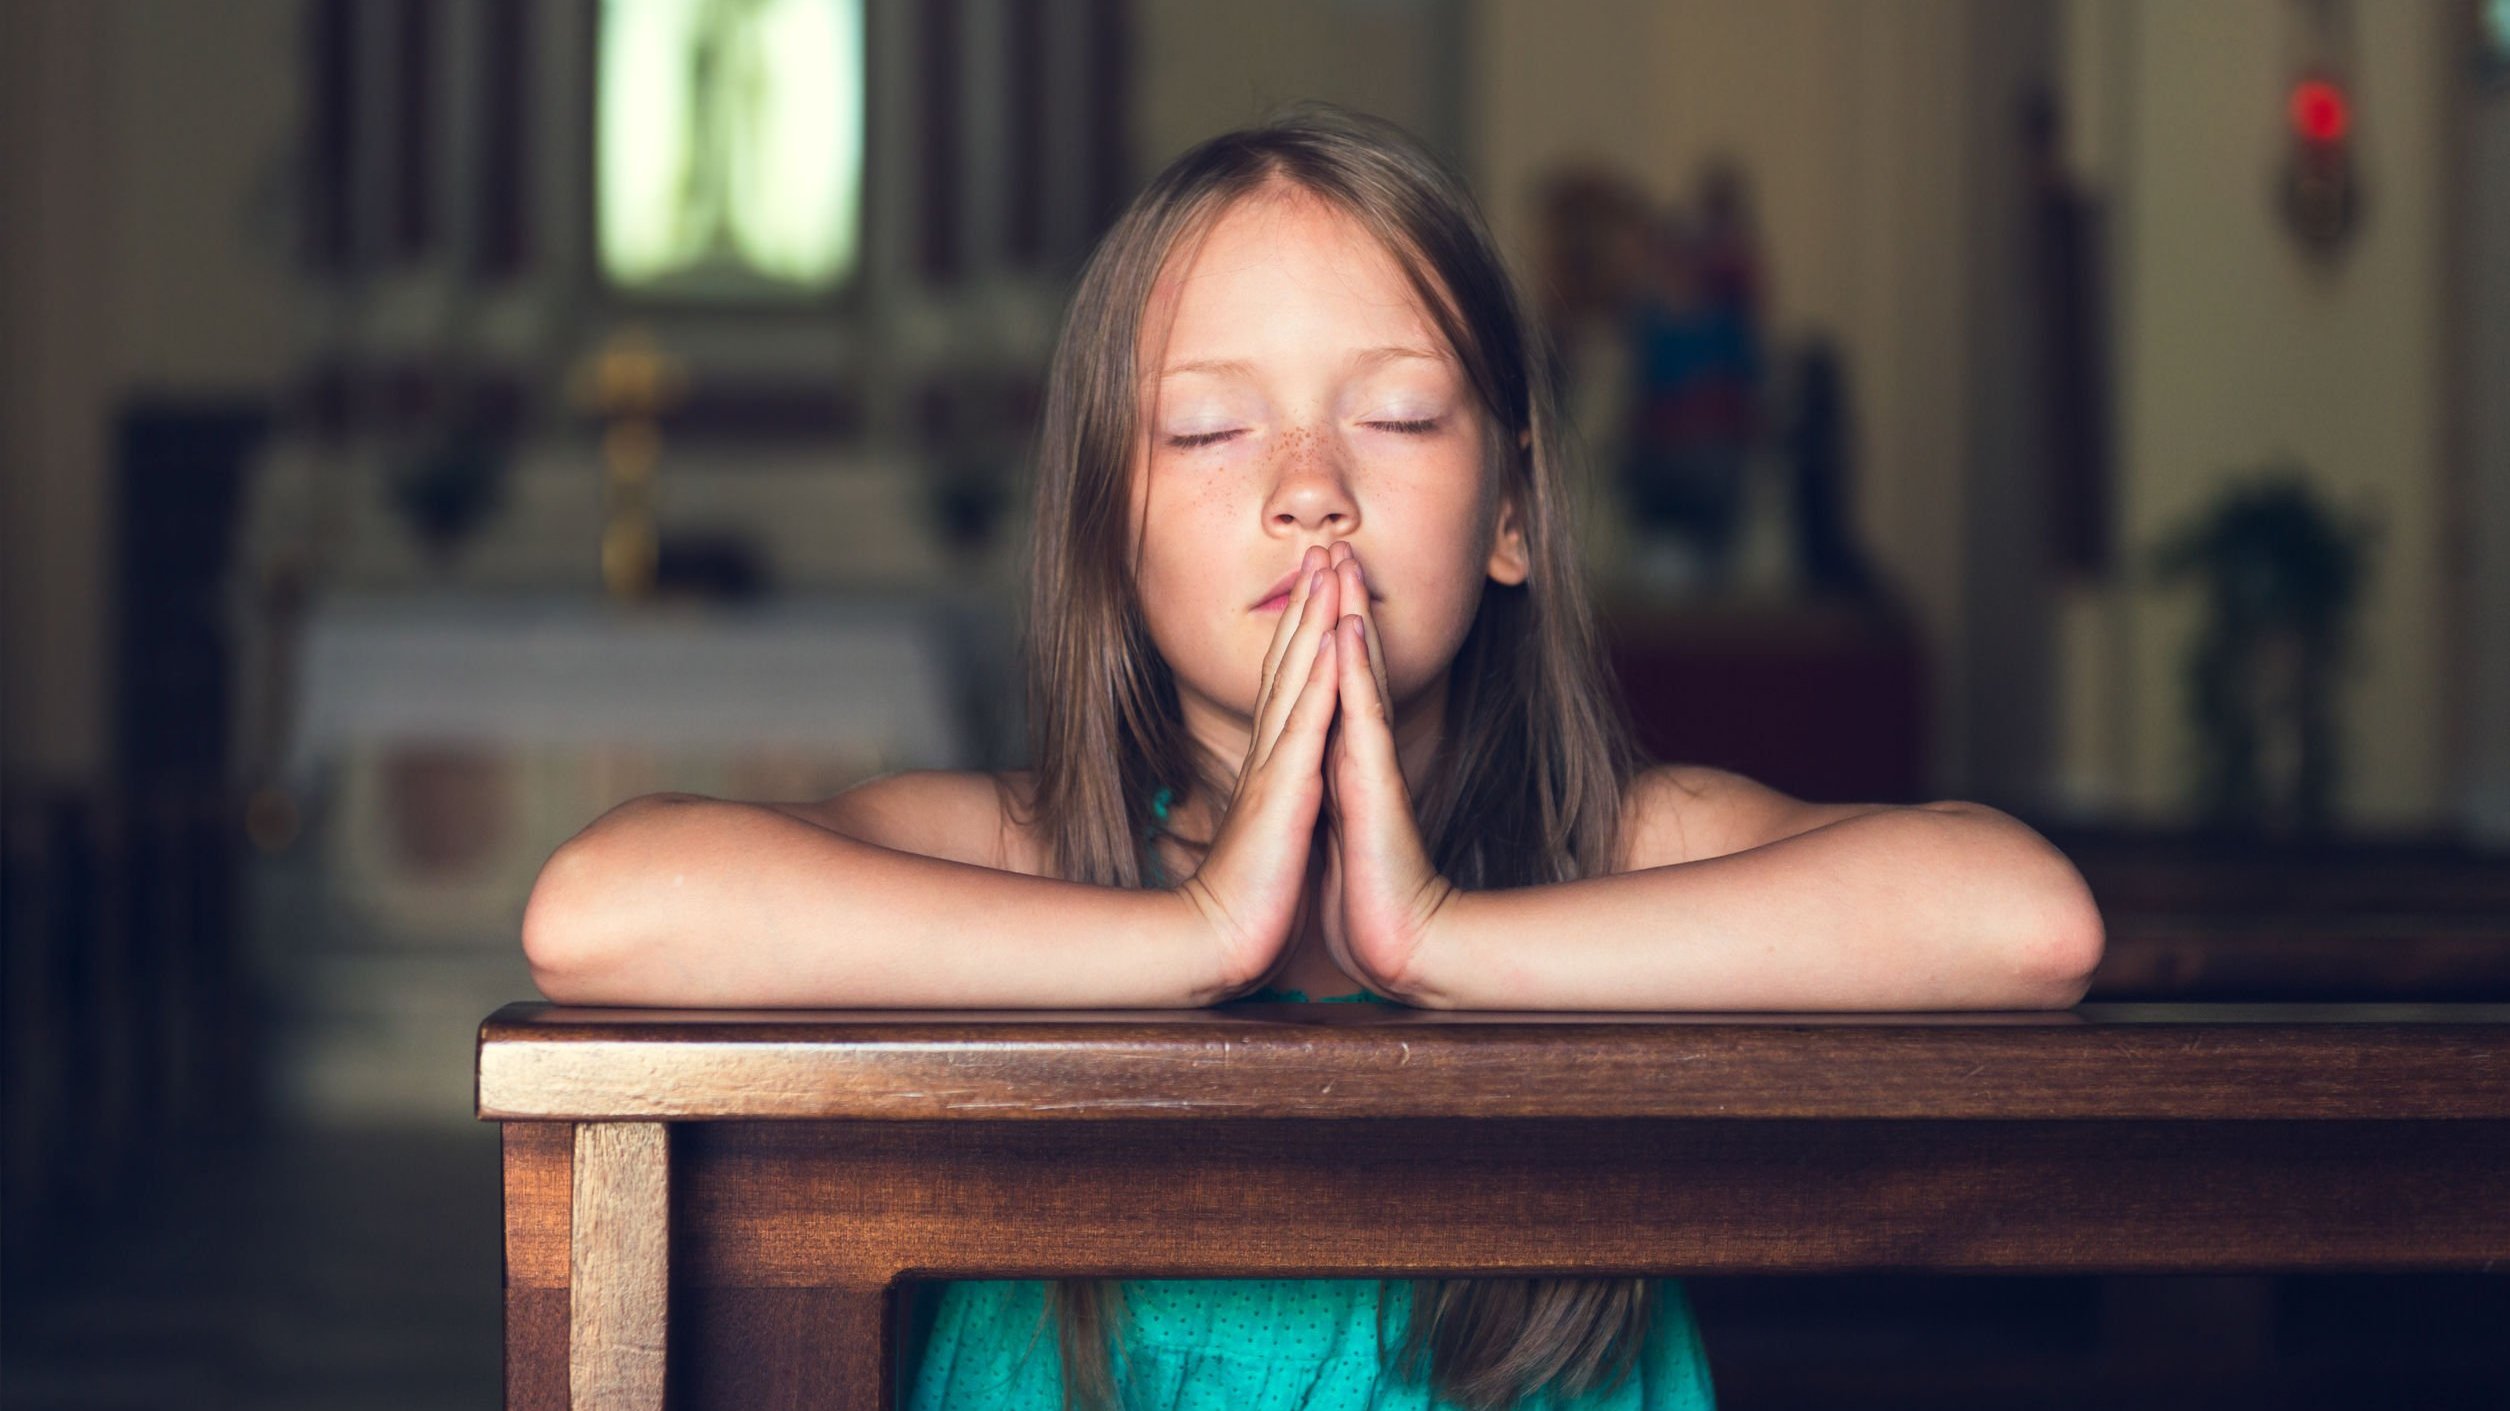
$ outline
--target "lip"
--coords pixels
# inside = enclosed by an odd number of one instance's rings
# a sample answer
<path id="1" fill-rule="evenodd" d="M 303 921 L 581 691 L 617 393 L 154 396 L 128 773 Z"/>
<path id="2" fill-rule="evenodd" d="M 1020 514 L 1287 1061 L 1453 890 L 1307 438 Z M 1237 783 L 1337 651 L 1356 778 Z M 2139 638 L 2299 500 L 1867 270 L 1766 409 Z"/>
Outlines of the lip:
<path id="1" fill-rule="evenodd" d="M 1262 611 L 1273 605 L 1276 600 L 1285 600 L 1300 580 L 1302 570 L 1295 568 L 1276 581 L 1255 603 L 1250 605 L 1250 611 Z"/>
<path id="2" fill-rule="evenodd" d="M 1293 590 L 1301 579 L 1301 570 L 1293 569 L 1270 587 L 1262 598 L 1250 605 L 1249 612 L 1267 613 L 1284 609 Z M 1370 584 L 1365 594 L 1371 603 L 1382 601 L 1382 597 Z"/>

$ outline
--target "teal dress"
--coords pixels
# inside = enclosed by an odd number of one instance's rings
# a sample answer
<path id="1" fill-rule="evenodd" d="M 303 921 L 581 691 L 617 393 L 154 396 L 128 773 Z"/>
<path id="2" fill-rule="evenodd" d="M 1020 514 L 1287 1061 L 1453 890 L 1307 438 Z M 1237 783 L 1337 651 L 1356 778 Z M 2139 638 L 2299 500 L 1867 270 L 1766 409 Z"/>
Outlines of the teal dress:
<path id="1" fill-rule="evenodd" d="M 1378 1279 L 1122 1280 L 1126 1336 L 1109 1347 L 1121 1405 L 1125 1411 L 1448 1411 L 1453 1404 L 1383 1370 L 1377 1339 Z M 944 1282 L 911 1386 L 906 1411 L 1062 1411 L 1062 1357 L 1051 1319 L 1041 1325 L 1051 1284 L 1043 1279 Z M 1549 1393 L 1528 1403 L 1527 1411 L 1714 1411 L 1708 1362 L 1681 1282 L 1660 1279 L 1657 1304 L 1635 1366 L 1620 1386 L 1567 1401 Z M 1399 1346 L 1410 1312 L 1409 1284 L 1398 1278 L 1386 1285 L 1386 1350 Z M 1303 991 L 1265 988 L 1241 1001 L 1309 1002 Z M 1364 991 L 1314 1001 L 1396 1003 Z M 1164 820 L 1171 795 L 1162 789 L 1152 811 Z"/>
<path id="2" fill-rule="evenodd" d="M 1109 1349 L 1123 1411 L 1452 1411 L 1453 1403 L 1433 1396 L 1423 1382 L 1400 1380 L 1382 1370 L 1375 1325 L 1379 1282 L 1373 1279 L 1124 1280 L 1127 1334 Z M 1062 1357 L 1051 1318 L 1041 1325 L 1050 1285 L 1044 1280 L 956 1281 L 944 1284 L 930 1337 L 911 1389 L 908 1411 L 1061 1411 Z M 1680 1281 L 1665 1278 L 1635 1367 L 1618 1387 L 1566 1400 L 1550 1392 L 1526 1402 L 1527 1411 L 1714 1411 L 1708 1363 Z M 1399 1278 L 1387 1285 L 1387 1351 L 1399 1346 L 1409 1311 L 1409 1285 Z"/>

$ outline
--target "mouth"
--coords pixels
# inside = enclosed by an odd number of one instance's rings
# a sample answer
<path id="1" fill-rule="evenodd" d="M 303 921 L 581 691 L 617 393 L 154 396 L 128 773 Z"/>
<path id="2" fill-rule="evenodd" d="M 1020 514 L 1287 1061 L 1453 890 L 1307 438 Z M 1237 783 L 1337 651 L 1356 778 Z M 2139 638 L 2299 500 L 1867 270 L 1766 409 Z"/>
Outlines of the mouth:
<path id="1" fill-rule="evenodd" d="M 1294 567 L 1270 587 L 1265 587 L 1265 595 L 1247 608 L 1247 613 L 1274 615 L 1290 605 L 1290 591 L 1298 587 L 1298 571 Z M 1370 582 L 1368 597 L 1371 603 L 1382 603 L 1387 598 Z"/>
<path id="2" fill-rule="evenodd" d="M 1258 613 L 1279 612 L 1287 603 L 1301 576 L 1301 570 L 1293 569 L 1267 589 L 1265 595 L 1249 607 L 1250 611 Z"/>

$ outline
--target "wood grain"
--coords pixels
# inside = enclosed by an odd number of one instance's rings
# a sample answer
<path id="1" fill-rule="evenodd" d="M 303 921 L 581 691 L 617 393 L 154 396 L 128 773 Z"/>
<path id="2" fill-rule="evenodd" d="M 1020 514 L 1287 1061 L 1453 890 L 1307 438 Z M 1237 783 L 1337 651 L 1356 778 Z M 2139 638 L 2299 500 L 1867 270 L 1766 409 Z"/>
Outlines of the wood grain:
<path id="1" fill-rule="evenodd" d="M 902 1297 L 944 1279 L 1776 1274 L 2226 1274 L 2510 1269 L 2510 1009 L 2499 1006 L 2095 1004 L 2056 1014 L 1692 1016 L 1450 1014 L 1359 1006 L 1261 1005 L 1178 1012 L 595 1011 L 509 1005 L 480 1030 L 480 1113 L 505 1122 L 508 1406 L 886 1407 L 898 1392 Z"/>
<path id="2" fill-rule="evenodd" d="M 668 1128 L 656 1122 L 582 1123 L 575 1128 L 571 1245 L 570 1394 L 574 1411 L 661 1411 L 665 1387 L 670 1225 Z"/>
<path id="3" fill-rule="evenodd" d="M 509 1411 L 568 1411 L 570 1290 L 573 1124 L 513 1122 L 502 1127 L 504 1248 L 505 1406 Z"/>
<path id="4" fill-rule="evenodd" d="M 2441 1005 L 2410 1011 L 2339 1006 L 2084 1006 L 2072 1011 L 2005 1014 L 1715 1016 L 1523 1015 L 1287 1004 L 1186 1011 L 935 1012 L 903 1011 L 559 1011 L 545 1005 L 508 1005 L 482 1025 L 478 1115 L 489 1120 L 736 1119 L 1002 1120 L 1436 1117 L 2081 1120 L 2510 1118 L 2510 1007 Z"/>
<path id="5" fill-rule="evenodd" d="M 1451 1122 L 1278 1123 L 1218 1120 L 1186 1135 L 1138 1124 L 743 1123 L 684 1128 L 678 1135 L 677 1288 L 882 1286 L 898 1278 L 1032 1277 L 1089 1272 L 1145 1277 L 1372 1276 L 1390 1273 L 1798 1273 L 1894 1270 L 2021 1273 L 2510 1269 L 2510 1199 L 2497 1175 L 2510 1167 L 2510 1123 Z M 509 1270 L 516 1288 L 563 1286 L 568 1265 L 547 1258 Z"/>

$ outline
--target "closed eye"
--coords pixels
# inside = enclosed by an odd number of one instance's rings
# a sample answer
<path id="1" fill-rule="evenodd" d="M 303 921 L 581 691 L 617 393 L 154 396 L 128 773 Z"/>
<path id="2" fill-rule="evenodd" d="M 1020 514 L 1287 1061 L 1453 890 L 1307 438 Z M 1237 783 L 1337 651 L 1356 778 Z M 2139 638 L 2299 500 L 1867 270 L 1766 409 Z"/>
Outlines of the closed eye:
<path id="1" fill-rule="evenodd" d="M 1169 446 L 1185 449 L 1197 448 L 1215 444 L 1241 434 L 1237 429 L 1202 433 L 1174 435 L 1167 438 Z M 1440 424 L 1437 418 L 1423 420 L 1372 422 L 1367 425 L 1411 435 L 1424 435 L 1436 430 Z"/>

